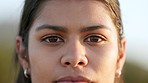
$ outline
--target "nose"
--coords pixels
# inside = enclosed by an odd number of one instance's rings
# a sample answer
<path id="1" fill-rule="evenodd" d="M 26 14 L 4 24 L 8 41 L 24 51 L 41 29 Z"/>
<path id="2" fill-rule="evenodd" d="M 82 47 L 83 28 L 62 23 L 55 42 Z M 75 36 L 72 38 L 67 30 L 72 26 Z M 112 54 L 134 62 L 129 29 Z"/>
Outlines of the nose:
<path id="1" fill-rule="evenodd" d="M 63 55 L 61 59 L 61 64 L 65 67 L 71 66 L 72 67 L 83 67 L 87 65 L 88 63 L 88 57 L 87 59 L 86 54 L 85 47 L 78 41 L 76 41 L 72 43 L 67 46 Z"/>

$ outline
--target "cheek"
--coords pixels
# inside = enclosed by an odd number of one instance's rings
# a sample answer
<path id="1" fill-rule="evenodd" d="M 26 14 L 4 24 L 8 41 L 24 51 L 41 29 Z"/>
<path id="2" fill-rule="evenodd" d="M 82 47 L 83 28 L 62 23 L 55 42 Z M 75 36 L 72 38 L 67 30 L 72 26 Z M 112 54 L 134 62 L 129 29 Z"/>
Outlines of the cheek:
<path id="1" fill-rule="evenodd" d="M 42 44 L 44 43 L 42 43 L 38 40 L 31 38 L 29 40 L 28 52 L 30 61 L 31 67 L 35 67 L 33 66 L 41 68 L 40 66 L 49 65 L 44 68 L 52 66 L 54 66 L 54 64 L 56 64 L 58 59 L 57 55 L 58 55 L 57 51 L 56 53 L 54 49 L 46 48 L 48 47 Z M 51 63 L 52 61 L 52 65 Z"/>
<path id="2" fill-rule="evenodd" d="M 90 50 L 88 55 L 90 55 L 89 58 L 91 68 L 93 68 L 93 69 L 97 75 L 98 77 L 99 79 L 99 77 L 105 80 L 107 76 L 108 80 L 110 79 L 113 80 L 115 72 L 117 59 L 118 53 L 118 46 L 113 44 L 106 44 L 106 45 L 102 47 L 96 48 L 93 50 L 92 51 Z"/>
<path id="3" fill-rule="evenodd" d="M 40 45 L 42 44 L 40 44 L 32 39 L 30 39 L 29 44 L 28 51 L 30 63 L 31 71 L 31 75 L 32 81 L 38 81 L 37 82 L 32 82 L 35 83 L 42 83 L 42 82 L 40 82 L 39 81 L 43 81 L 43 80 L 46 81 L 51 81 L 53 77 L 51 76 L 54 71 L 57 67 L 59 61 L 59 57 L 56 56 L 59 56 L 58 52 L 51 51 L 51 50 L 43 46 Z M 43 83 L 46 83 L 48 82 L 45 82 L 44 82 Z"/>

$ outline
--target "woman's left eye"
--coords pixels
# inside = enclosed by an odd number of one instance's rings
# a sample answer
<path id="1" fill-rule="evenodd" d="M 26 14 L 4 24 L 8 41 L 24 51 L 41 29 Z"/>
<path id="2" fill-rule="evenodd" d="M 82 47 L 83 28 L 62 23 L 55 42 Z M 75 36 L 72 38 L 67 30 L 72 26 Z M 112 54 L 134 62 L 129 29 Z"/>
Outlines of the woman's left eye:
<path id="1" fill-rule="evenodd" d="M 48 35 L 50 36 L 46 36 L 42 38 L 42 41 L 50 44 L 55 44 L 59 43 L 64 42 L 64 39 L 61 37 L 54 35 L 56 36 L 52 35 Z"/>
<path id="2" fill-rule="evenodd" d="M 104 41 L 106 41 L 105 37 L 98 35 L 100 36 L 96 35 L 90 35 L 92 36 L 88 36 L 88 37 L 84 39 L 84 42 L 91 43 L 89 44 L 96 43 L 100 43 Z"/>

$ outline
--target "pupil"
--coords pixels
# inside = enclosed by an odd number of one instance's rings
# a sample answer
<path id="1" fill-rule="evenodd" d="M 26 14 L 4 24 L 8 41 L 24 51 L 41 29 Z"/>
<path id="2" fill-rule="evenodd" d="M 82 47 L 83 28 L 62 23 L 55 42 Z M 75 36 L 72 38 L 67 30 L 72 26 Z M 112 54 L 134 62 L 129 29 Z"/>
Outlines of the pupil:
<path id="1" fill-rule="evenodd" d="M 57 38 L 53 37 L 54 38 L 50 38 L 49 41 L 52 42 L 56 42 L 57 40 Z"/>
<path id="2" fill-rule="evenodd" d="M 89 39 L 93 42 L 98 42 L 98 37 L 92 37 Z"/>

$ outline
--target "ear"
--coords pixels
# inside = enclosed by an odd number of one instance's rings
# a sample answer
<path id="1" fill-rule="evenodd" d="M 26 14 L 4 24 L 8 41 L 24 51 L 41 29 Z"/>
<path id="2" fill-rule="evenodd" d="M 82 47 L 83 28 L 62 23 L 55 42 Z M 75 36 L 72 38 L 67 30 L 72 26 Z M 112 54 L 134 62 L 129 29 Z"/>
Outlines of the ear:
<path id="1" fill-rule="evenodd" d="M 29 67 L 29 61 L 26 49 L 24 45 L 23 46 L 22 38 L 19 36 L 17 36 L 16 39 L 16 50 L 18 59 L 20 63 L 23 68 L 24 69 L 28 69 Z"/>
<path id="2" fill-rule="evenodd" d="M 126 57 L 126 39 L 124 38 L 121 39 L 121 44 L 119 48 L 119 54 L 117 58 L 116 72 L 118 74 L 121 70 L 122 72 L 122 69 L 124 65 Z"/>

